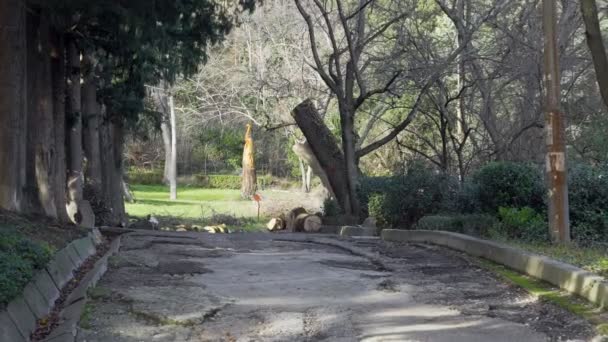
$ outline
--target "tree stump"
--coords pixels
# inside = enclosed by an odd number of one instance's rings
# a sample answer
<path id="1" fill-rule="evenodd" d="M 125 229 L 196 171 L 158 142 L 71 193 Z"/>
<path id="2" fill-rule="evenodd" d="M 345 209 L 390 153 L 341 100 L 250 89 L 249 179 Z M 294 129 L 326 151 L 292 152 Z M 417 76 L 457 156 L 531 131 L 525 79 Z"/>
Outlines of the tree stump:
<path id="1" fill-rule="evenodd" d="M 304 220 L 303 227 L 304 231 L 307 232 L 314 233 L 319 232 L 322 224 L 321 218 L 319 216 L 315 215 L 310 215 Z"/>
<path id="2" fill-rule="evenodd" d="M 296 220 L 299 215 L 307 213 L 305 209 L 301 207 L 298 207 L 293 209 L 287 214 L 286 221 L 286 227 L 287 231 L 294 232 L 295 232 Z"/>

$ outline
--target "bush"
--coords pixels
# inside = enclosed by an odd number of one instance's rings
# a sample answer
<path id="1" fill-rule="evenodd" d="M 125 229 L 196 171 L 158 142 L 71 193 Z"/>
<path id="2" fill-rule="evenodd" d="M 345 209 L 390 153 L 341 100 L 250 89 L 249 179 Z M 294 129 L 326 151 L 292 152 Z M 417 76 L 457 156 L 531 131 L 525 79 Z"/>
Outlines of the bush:
<path id="1" fill-rule="evenodd" d="M 339 204 L 336 200 L 329 197 L 328 197 L 324 200 L 323 205 L 323 215 L 327 217 L 333 217 L 338 215 L 342 213 L 342 211 Z"/>
<path id="2" fill-rule="evenodd" d="M 529 207 L 517 208 L 513 208 L 499 207 L 499 213 L 500 223 L 493 228 L 493 234 L 498 236 L 530 242 L 545 242 L 549 241 L 549 235 L 548 226 L 545 221 L 544 216 L 539 214 Z"/>
<path id="3" fill-rule="evenodd" d="M 476 200 L 481 211 L 495 215 L 500 207 L 511 207 L 516 208 L 529 207 L 539 212 L 544 211 L 545 207 L 544 203 L 545 189 L 542 172 L 532 165 L 508 162 L 493 162 L 484 166 L 473 175 L 472 180 L 473 184 L 469 186 L 469 190 L 473 192 L 473 196 Z"/>
<path id="4" fill-rule="evenodd" d="M 9 232 L 3 234 L 0 238 L 0 304 L 5 304 L 21 293 L 24 287 L 33 276 L 34 270 L 43 268 L 50 260 L 52 253 L 50 246 L 43 244 L 34 242 L 21 235 L 16 232 Z"/>
<path id="5" fill-rule="evenodd" d="M 572 236 L 574 240 L 586 244 L 593 241 L 608 241 L 608 165 L 593 167 L 588 165 L 580 164 L 571 167 L 569 171 L 569 195 L 570 213 Z"/>
<path id="6" fill-rule="evenodd" d="M 482 214 L 467 214 L 463 215 L 432 215 L 421 218 L 416 225 L 416 229 L 429 230 L 442 230 L 484 237 L 488 236 L 491 229 L 497 222 L 496 218 L 490 215 Z"/>
<path id="7" fill-rule="evenodd" d="M 241 175 L 213 175 L 195 174 L 194 177 L 194 181 L 193 185 L 198 187 L 216 189 L 237 189 L 237 190 L 241 188 Z M 274 180 L 272 176 L 268 175 L 257 175 L 258 188 L 267 187 L 272 185 Z"/>
<path id="8" fill-rule="evenodd" d="M 127 176 L 128 182 L 133 184 L 150 185 L 154 185 L 163 184 L 164 171 L 161 169 L 132 168 L 127 171 Z"/>
<path id="9" fill-rule="evenodd" d="M 359 187 L 358 192 L 363 209 L 363 214 L 375 217 L 379 226 L 384 227 L 391 226 L 409 229 L 423 216 L 444 210 L 447 203 L 452 203 L 452 197 L 456 194 L 457 182 L 452 178 L 420 165 L 415 164 L 402 174 L 391 177 L 375 177 L 363 179 Z"/>

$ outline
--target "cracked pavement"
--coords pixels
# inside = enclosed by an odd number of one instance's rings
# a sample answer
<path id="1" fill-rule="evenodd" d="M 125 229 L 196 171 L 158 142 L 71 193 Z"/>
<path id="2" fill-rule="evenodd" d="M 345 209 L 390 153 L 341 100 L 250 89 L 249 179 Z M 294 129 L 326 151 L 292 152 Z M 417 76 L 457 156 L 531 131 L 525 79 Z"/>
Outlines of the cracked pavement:
<path id="1" fill-rule="evenodd" d="M 468 257 L 442 248 L 407 244 L 393 244 L 374 239 L 342 238 L 318 235 L 280 233 L 216 234 L 149 231 L 124 235 L 119 253 L 111 258 L 109 270 L 92 292 L 87 311 L 78 333 L 78 341 L 98 342 L 165 341 L 468 341 L 535 341 L 588 340 L 593 333 L 591 325 L 586 321 L 550 304 L 537 301 L 478 266 Z"/>

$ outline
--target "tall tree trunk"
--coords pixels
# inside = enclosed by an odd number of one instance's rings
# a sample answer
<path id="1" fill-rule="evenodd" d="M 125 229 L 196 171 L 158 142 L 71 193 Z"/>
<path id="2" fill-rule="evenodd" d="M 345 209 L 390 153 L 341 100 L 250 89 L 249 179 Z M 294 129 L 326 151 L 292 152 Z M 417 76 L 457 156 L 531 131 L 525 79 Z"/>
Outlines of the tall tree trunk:
<path id="1" fill-rule="evenodd" d="M 33 100 L 36 105 L 34 109 L 29 111 L 30 117 L 29 121 L 32 121 L 36 136 L 33 140 L 34 144 L 34 165 L 38 201 L 40 204 L 44 214 L 50 217 L 57 218 L 57 210 L 53 188 L 54 170 L 52 161 L 55 139 L 54 132 L 52 80 L 51 69 L 50 27 L 49 19 L 44 13 L 40 17 L 38 28 L 38 42 L 37 47 L 38 67 L 36 68 L 35 85 L 37 98 Z"/>
<path id="2" fill-rule="evenodd" d="M 23 144 L 23 139 L 26 133 L 24 123 L 27 96 L 26 81 L 26 48 L 25 25 L 25 10 L 23 2 L 16 0 L 0 1 L 0 95 L 0 147 L 0 198 L 0 207 L 11 210 L 20 210 L 22 195 L 22 172 L 25 168 L 25 163 Z"/>
<path id="3" fill-rule="evenodd" d="M 11 210 L 20 210 L 22 193 L 22 172 L 25 168 L 24 161 L 23 137 L 25 136 L 25 128 L 22 123 L 26 113 L 26 47 L 25 24 L 25 10 L 24 3 L 19 0 L 0 1 L 0 95 L 0 147 L 0 207 Z"/>
<path id="4" fill-rule="evenodd" d="M 86 74 L 84 78 L 84 82 L 82 92 L 83 106 L 83 118 L 85 123 L 84 128 L 84 149 L 87 162 L 86 175 L 87 183 L 94 188 L 96 193 L 101 192 L 101 162 L 99 132 L 99 123 L 101 112 L 101 107 L 97 99 L 97 86 L 94 61 L 88 51 L 84 56 L 83 63 L 86 68 Z"/>
<path id="5" fill-rule="evenodd" d="M 356 188 L 358 183 L 358 176 L 359 172 L 358 167 L 358 159 L 356 155 L 356 140 L 353 117 L 354 117 L 354 109 L 352 105 L 346 104 L 342 104 L 340 107 L 342 141 L 342 146 L 344 153 L 345 176 L 346 178 L 350 201 L 350 207 L 344 209 L 346 214 L 355 215 L 359 215 L 359 203 L 356 192 Z"/>
<path id="6" fill-rule="evenodd" d="M 70 40 L 68 43 L 68 65 L 69 69 L 68 80 L 68 103 L 69 107 L 68 111 L 69 133 L 69 165 L 67 186 L 70 201 L 81 201 L 83 198 L 83 185 L 84 181 L 83 172 L 82 126 L 81 90 L 80 77 L 80 56 L 79 51 L 74 41 Z"/>
<path id="7" fill-rule="evenodd" d="M 126 224 L 126 216 L 123 193 L 123 183 L 124 179 L 123 160 L 124 136 L 124 126 L 122 122 L 119 118 L 112 121 L 111 131 L 113 159 L 111 179 L 111 206 L 116 218 L 117 218 L 119 224 L 124 225 Z"/>
<path id="8" fill-rule="evenodd" d="M 66 174 L 67 170 L 67 163 L 65 146 L 66 145 L 66 67 L 64 37 L 60 32 L 53 32 L 52 36 L 52 86 L 53 108 L 54 136 L 54 141 L 52 154 L 53 174 L 53 190 L 58 219 L 63 222 L 69 222 L 69 217 L 66 210 L 67 198 L 66 190 L 67 182 Z"/>
<path id="9" fill-rule="evenodd" d="M 176 121 L 173 97 L 172 95 L 169 95 L 169 106 L 171 122 L 171 152 L 169 176 L 170 190 L 170 200 L 177 200 L 177 148 L 176 125 Z"/>
<path id="10" fill-rule="evenodd" d="M 81 77 L 80 53 L 74 40 L 68 41 L 68 54 L 67 52 L 69 70 L 68 91 L 69 106 L 68 110 L 69 134 L 69 165 L 67 186 L 69 199 L 68 209 L 68 214 L 73 223 L 89 228 L 94 226 L 95 222 L 95 217 L 89 202 L 83 199 L 83 188 L 84 184 L 83 163 L 82 132 L 82 94 L 80 81 Z"/>
<path id="11" fill-rule="evenodd" d="M 335 139 L 323 121 L 313 104 L 310 100 L 306 100 L 297 106 L 291 113 L 299 127 L 305 136 L 310 147 L 320 166 L 327 178 L 331 192 L 334 194 L 342 210 L 348 213 L 351 209 L 351 196 L 346 177 L 346 173 L 344 157 Z"/>
<path id="12" fill-rule="evenodd" d="M 169 176 L 171 166 L 171 129 L 167 119 L 163 114 L 163 116 L 160 127 L 162 136 L 165 155 L 163 179 L 163 183 L 168 185 L 170 177 Z"/>
<path id="13" fill-rule="evenodd" d="M 306 183 L 306 168 L 302 159 L 303 158 L 298 158 L 299 160 L 299 165 L 301 177 L 302 185 L 302 192 L 308 193 L 310 191 L 309 190 Z"/>
<path id="14" fill-rule="evenodd" d="M 587 42 L 593 61 L 596 74 L 596 78 L 604 103 L 608 108 L 608 58 L 607 58 L 600 27 L 596 2 L 595 0 L 581 0 L 580 3 L 586 30 L 585 34 L 586 36 Z"/>
<path id="15" fill-rule="evenodd" d="M 306 191 L 307 193 L 311 191 L 311 183 L 312 179 L 313 171 L 312 167 L 309 165 L 307 165 L 306 170 L 305 181 L 305 185 Z"/>
<path id="16" fill-rule="evenodd" d="M 39 33 L 39 11 L 32 9 L 28 9 L 26 16 L 26 32 L 27 46 L 26 73 L 27 81 L 26 130 L 26 146 L 25 172 L 26 182 L 23 191 L 24 198 L 22 211 L 39 214 L 44 213 L 38 196 L 38 188 L 36 180 L 36 160 L 39 131 L 41 128 L 38 123 L 42 116 L 39 112 L 40 86 L 39 74 L 41 71 L 41 63 L 39 49 L 40 40 Z"/>
<path id="17" fill-rule="evenodd" d="M 255 193 L 257 189 L 257 184 L 255 163 L 254 156 L 254 148 L 252 136 L 251 131 L 251 124 L 247 124 L 247 128 L 245 136 L 245 142 L 243 151 L 242 168 L 242 173 L 241 196 L 247 199 L 251 198 Z"/>

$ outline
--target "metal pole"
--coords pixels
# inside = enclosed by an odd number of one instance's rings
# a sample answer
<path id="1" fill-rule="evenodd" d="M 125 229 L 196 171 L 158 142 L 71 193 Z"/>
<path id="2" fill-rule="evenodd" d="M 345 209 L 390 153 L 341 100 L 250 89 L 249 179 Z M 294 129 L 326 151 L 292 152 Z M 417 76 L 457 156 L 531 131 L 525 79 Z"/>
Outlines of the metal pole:
<path id="1" fill-rule="evenodd" d="M 564 120 L 560 108 L 560 75 L 556 28 L 556 0 L 543 0 L 544 59 L 544 66 L 543 77 L 545 89 L 545 116 L 546 150 L 545 167 L 548 191 L 549 223 L 550 234 L 553 241 L 557 243 L 568 243 L 570 239 L 569 215 L 565 145 Z"/>

